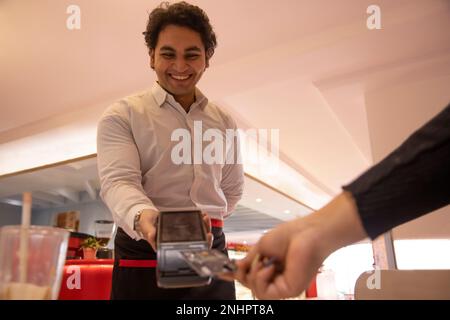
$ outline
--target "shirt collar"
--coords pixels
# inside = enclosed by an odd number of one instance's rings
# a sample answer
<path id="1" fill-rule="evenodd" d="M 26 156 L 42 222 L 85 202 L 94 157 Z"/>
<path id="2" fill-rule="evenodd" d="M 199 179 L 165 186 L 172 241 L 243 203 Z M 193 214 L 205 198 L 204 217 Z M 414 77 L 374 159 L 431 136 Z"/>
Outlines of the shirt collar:
<path id="1" fill-rule="evenodd" d="M 159 83 L 155 82 L 151 90 L 153 96 L 159 107 L 162 107 L 164 104 L 166 102 L 172 105 L 176 102 L 173 96 L 161 87 Z M 197 88 L 195 88 L 195 95 L 196 99 L 194 103 L 192 105 L 190 109 L 191 110 L 196 109 L 194 108 L 200 107 L 202 110 L 207 105 L 208 101 L 208 100 L 202 92 Z"/>
<path id="2" fill-rule="evenodd" d="M 155 82 L 151 90 L 153 96 L 159 107 L 161 107 L 164 103 L 166 100 L 168 93 L 160 86 L 158 82 Z"/>

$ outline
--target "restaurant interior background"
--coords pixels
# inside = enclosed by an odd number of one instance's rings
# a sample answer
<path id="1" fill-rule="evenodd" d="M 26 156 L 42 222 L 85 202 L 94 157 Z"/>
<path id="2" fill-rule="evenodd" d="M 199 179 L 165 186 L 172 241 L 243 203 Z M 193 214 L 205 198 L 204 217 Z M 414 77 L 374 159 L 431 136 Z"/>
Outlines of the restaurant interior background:
<path id="1" fill-rule="evenodd" d="M 231 113 L 241 128 L 279 129 L 279 157 L 273 157 L 262 142 L 256 143 L 259 162 L 247 156 L 244 163 L 246 175 L 244 196 L 235 212 L 224 224 L 232 256 L 238 258 L 244 255 L 246 246 L 253 244 L 265 232 L 280 223 L 309 214 L 327 203 L 348 182 L 385 156 L 416 129 L 445 107 L 450 99 L 450 0 L 359 0 L 207 1 L 189 1 L 206 10 L 217 34 L 219 46 L 199 86 L 208 98 Z M 116 0 L 36 1 L 2 0 L 0 4 L 0 115 L 0 226 L 20 223 L 21 194 L 29 190 L 33 195 L 32 225 L 54 225 L 56 215 L 61 212 L 77 210 L 80 214 L 79 232 L 95 235 L 94 220 L 112 220 L 111 214 L 99 198 L 99 184 L 96 166 L 96 124 L 105 107 L 122 97 L 148 88 L 156 78 L 149 66 L 142 33 L 149 12 L 159 1 L 136 0 L 125 2 Z M 357 276 L 377 266 L 402 269 L 450 269 L 450 210 L 448 206 L 433 213 L 400 226 L 380 238 L 378 245 L 366 240 L 338 251 L 326 260 L 323 269 L 331 271 L 339 298 L 352 297 Z M 377 4 L 381 11 L 381 29 L 368 29 L 368 6 Z M 81 15 L 80 28 L 70 29 L 67 24 L 69 5 L 78 5 Z M 251 298 L 251 294 L 240 287 L 239 298 Z"/>

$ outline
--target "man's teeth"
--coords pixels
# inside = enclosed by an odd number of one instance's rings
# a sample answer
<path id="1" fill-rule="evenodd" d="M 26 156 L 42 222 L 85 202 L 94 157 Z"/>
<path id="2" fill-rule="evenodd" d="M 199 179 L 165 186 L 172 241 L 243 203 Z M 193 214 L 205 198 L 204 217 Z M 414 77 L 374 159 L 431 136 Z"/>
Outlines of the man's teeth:
<path id="1" fill-rule="evenodd" d="M 177 80 L 185 80 L 189 78 L 190 77 L 189 75 L 185 76 L 181 76 L 171 75 L 171 77 Z"/>

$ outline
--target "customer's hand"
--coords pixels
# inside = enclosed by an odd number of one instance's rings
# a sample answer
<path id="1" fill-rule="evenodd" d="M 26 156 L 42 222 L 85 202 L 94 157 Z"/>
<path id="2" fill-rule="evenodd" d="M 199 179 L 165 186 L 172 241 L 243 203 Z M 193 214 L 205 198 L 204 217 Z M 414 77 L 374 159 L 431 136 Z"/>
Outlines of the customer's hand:
<path id="1" fill-rule="evenodd" d="M 262 237 L 245 258 L 236 262 L 238 269 L 236 275 L 236 279 L 246 286 L 252 289 L 255 296 L 260 299 L 275 299 L 291 297 L 300 295 L 304 291 L 322 263 L 326 256 L 326 252 L 320 247 L 320 241 L 319 228 L 315 225 L 304 224 L 300 219 L 299 221 L 285 223 L 279 226 Z M 273 263 L 264 264 L 271 259 Z"/>
<path id="2" fill-rule="evenodd" d="M 362 239 L 367 236 L 362 226 L 356 207 L 350 194 L 342 193 L 322 209 L 308 216 L 282 224 L 263 236 L 244 259 L 236 262 L 238 269 L 234 276 L 242 283 L 251 289 L 257 298 L 264 299 L 275 299 L 292 297 L 300 295 L 308 287 L 311 280 L 326 257 L 337 249 Z M 273 260 L 272 264 L 264 263 Z"/>
<path id="3" fill-rule="evenodd" d="M 142 232 L 145 238 L 149 243 L 155 252 L 156 252 L 156 241 L 157 221 L 159 214 L 159 212 L 151 209 L 146 209 L 142 211 L 139 221 L 139 225 Z"/>
<path id="4" fill-rule="evenodd" d="M 211 229 L 211 220 L 209 216 L 206 211 L 202 211 L 202 216 L 203 220 L 206 230 L 207 234 L 207 238 L 210 250 L 212 248 L 213 242 L 213 235 Z"/>

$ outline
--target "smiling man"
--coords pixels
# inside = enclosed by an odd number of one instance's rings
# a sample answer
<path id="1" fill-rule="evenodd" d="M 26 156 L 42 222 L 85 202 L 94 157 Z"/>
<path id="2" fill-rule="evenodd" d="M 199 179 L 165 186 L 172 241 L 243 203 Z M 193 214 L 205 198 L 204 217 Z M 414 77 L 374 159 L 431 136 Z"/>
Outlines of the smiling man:
<path id="1" fill-rule="evenodd" d="M 155 48 L 150 48 L 151 66 L 156 72 L 160 86 L 173 95 L 176 101 L 188 112 L 195 99 L 195 85 L 200 79 L 208 64 L 209 57 L 206 55 L 205 48 L 202 43 L 199 33 L 185 27 L 174 25 L 169 25 L 159 32 L 159 40 Z"/>
<path id="2" fill-rule="evenodd" d="M 236 124 L 230 116 L 209 101 L 196 86 L 208 66 L 216 45 L 216 38 L 207 16 L 199 7 L 182 2 L 171 5 L 164 3 L 150 13 L 146 30 L 144 34 L 150 58 L 150 66 L 157 74 L 157 81 L 150 90 L 122 99 L 108 108 L 99 122 L 97 142 L 98 166 L 101 183 L 101 197 L 110 209 L 119 228 L 115 240 L 115 259 L 111 299 L 235 299 L 234 284 L 214 279 L 209 286 L 175 289 L 162 289 L 157 286 L 155 269 L 156 261 L 155 226 L 159 212 L 166 210 L 182 210 L 196 208 L 208 212 L 212 226 L 210 230 L 214 240 L 212 246 L 226 253 L 225 236 L 222 230 L 224 218 L 231 214 L 243 193 L 243 169 L 241 164 L 231 163 L 180 163 L 172 160 L 172 150 L 178 143 L 172 140 L 173 131 L 186 128 L 194 138 L 194 123 L 202 122 L 202 130 L 214 129 L 224 137 L 227 129 L 236 129 Z M 232 148 L 224 150 L 224 154 L 237 154 L 237 141 Z M 209 219 L 205 216 L 205 224 L 209 225 Z"/>

